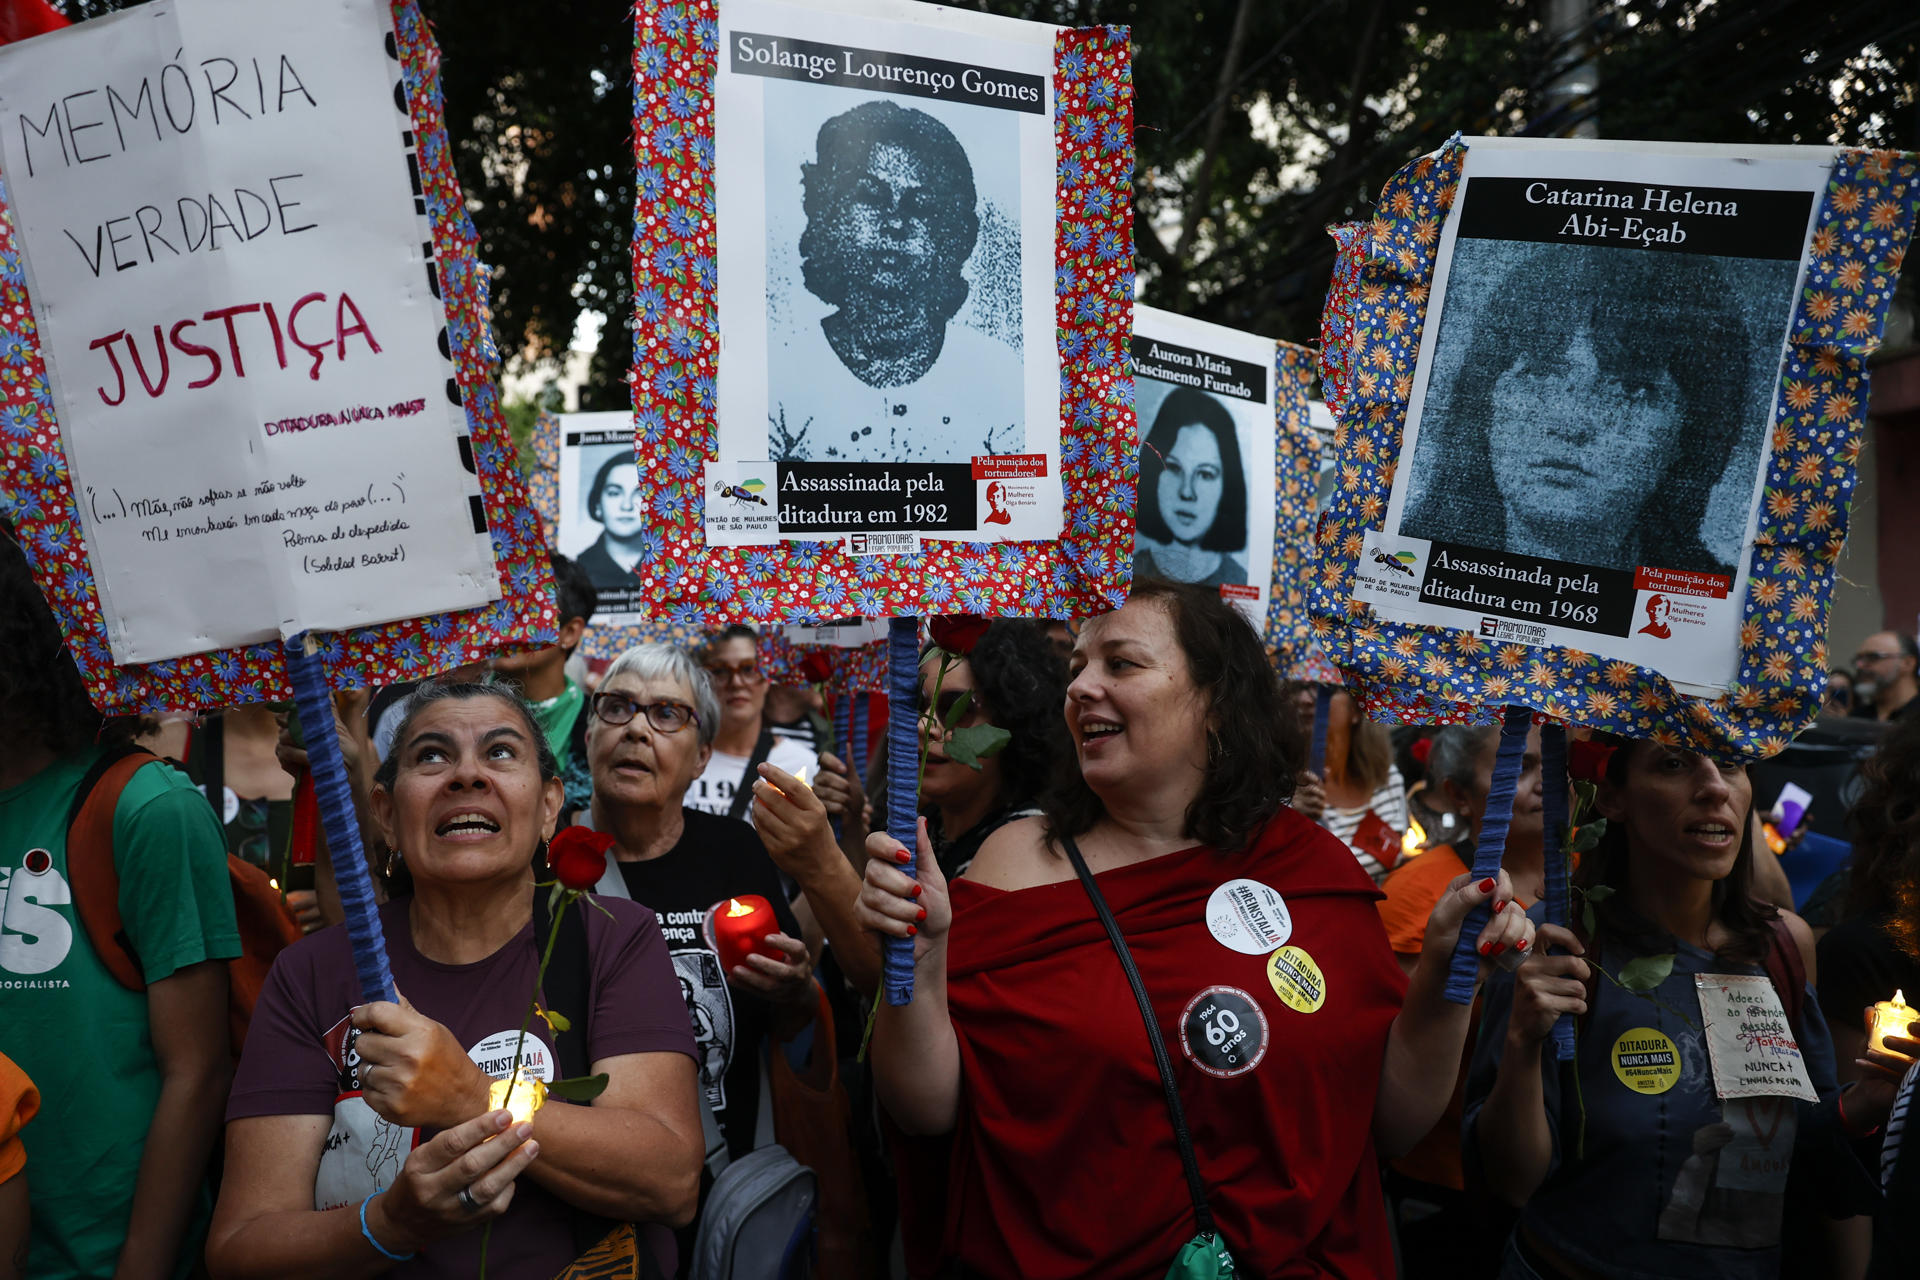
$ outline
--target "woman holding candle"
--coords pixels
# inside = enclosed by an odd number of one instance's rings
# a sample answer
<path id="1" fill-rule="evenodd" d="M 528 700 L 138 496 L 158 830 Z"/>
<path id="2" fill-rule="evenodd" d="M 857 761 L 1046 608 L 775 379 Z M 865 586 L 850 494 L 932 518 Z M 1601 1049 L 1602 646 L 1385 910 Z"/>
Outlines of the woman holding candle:
<path id="1" fill-rule="evenodd" d="M 578 1058 L 609 1081 L 589 1109 L 552 1100 L 521 1124 L 489 1105 L 492 1081 L 509 1073 L 538 971 L 535 866 L 564 796 L 552 755 L 526 704 L 502 686 L 425 683 L 410 697 L 372 793 L 374 819 L 411 872 L 412 893 L 384 906 L 381 919 L 400 1003 L 362 1004 L 344 929 L 336 925 L 290 948 L 277 960 L 258 1002 L 228 1106 L 226 1172 L 207 1251 L 215 1276 L 471 1276 L 478 1270 L 483 1224 L 493 1222 L 487 1269 L 497 1279 L 548 1280 L 617 1222 L 636 1221 L 658 1267 L 674 1265 L 670 1227 L 692 1216 L 702 1149 L 691 1041 L 661 931 L 651 912 L 622 901 L 567 913 L 556 927 L 585 931 L 587 1005 L 561 1033 L 534 1019 L 519 1057 L 529 1073 L 551 1081 L 574 1051 L 560 1036 L 583 1036 Z"/>
<path id="2" fill-rule="evenodd" d="M 667 644 L 641 644 L 616 657 L 592 698 L 587 750 L 594 781 L 590 826 L 613 836 L 612 859 L 597 892 L 633 898 L 658 914 L 698 1044 L 701 1082 L 731 1152 L 739 1157 L 754 1148 L 762 1046 L 770 1033 L 791 1033 L 812 1017 L 816 1001 L 809 948 L 801 939 L 802 926 L 782 891 L 777 870 L 750 824 L 685 806 L 686 791 L 707 765 L 721 713 L 713 684 L 687 651 Z M 724 931 L 735 953 L 742 919 L 756 922 L 758 946 L 725 967 L 715 942 Z M 805 789 L 789 775 L 781 775 L 796 793 Z M 737 903 L 748 915 L 728 915 Z"/>
<path id="3" fill-rule="evenodd" d="M 1811 1240 L 1822 1217 L 1841 1218 L 1872 1207 L 1874 1184 L 1845 1137 L 1869 1134 L 1885 1115 L 1892 1089 L 1881 1080 L 1839 1094 L 1826 1022 L 1807 988 L 1814 947 L 1805 923 L 1754 898 L 1751 786 L 1744 766 L 1722 764 L 1680 747 L 1637 741 L 1618 746 L 1604 764 L 1595 804 L 1609 825 L 1577 871 L 1575 911 L 1590 905 L 1596 930 L 1584 939 L 1553 925 L 1540 929 L 1544 951 L 1490 985 L 1469 1083 L 1463 1151 L 1469 1173 L 1522 1212 L 1502 1275 L 1510 1280 L 1603 1275 L 1773 1277 L 1802 1249 L 1827 1257 L 1825 1243 Z M 1727 1038 L 1710 1045 L 1701 986 L 1762 976 L 1769 981 L 1749 988 L 1758 1020 L 1783 1019 L 1799 1053 L 1769 1056 L 1801 1062 L 1818 1104 L 1798 1100 L 1783 1087 L 1768 1096 L 1718 1096 L 1743 1062 Z M 1552 1025 L 1562 1013 L 1578 1019 L 1577 1056 L 1562 1065 L 1548 1046 Z"/>
<path id="4" fill-rule="evenodd" d="M 1447 957 L 1471 907 L 1511 902 L 1505 883 L 1458 880 L 1432 914 L 1426 961 L 1406 980 L 1387 947 L 1370 881 L 1339 842 L 1284 805 L 1302 746 L 1257 635 L 1213 591 L 1142 582 L 1122 610 L 1090 621 L 1076 640 L 1065 710 L 1075 766 L 1042 817 L 1011 822 L 987 841 L 966 878 L 947 884 L 922 831 L 918 882 L 891 865 L 906 851 L 876 834 L 860 901 L 862 920 L 876 932 L 915 938 L 916 994 L 911 1005 L 880 1005 L 872 1048 L 877 1092 L 902 1130 L 951 1141 L 912 1145 L 903 1204 L 944 1218 L 909 1225 L 919 1270 L 948 1263 L 964 1276 L 1129 1277 L 1161 1274 L 1197 1229 L 1166 1096 L 1122 964 L 1070 859 L 1079 850 L 1125 937 L 1166 1046 L 1209 1209 L 1238 1264 L 1251 1275 L 1393 1275 L 1375 1152 L 1404 1150 L 1442 1114 L 1452 1079 L 1429 1064 L 1460 1056 L 1468 1010 L 1442 999 Z M 1476 939 L 1484 952 L 1527 949 L 1532 933 L 1522 911 L 1501 910 Z"/>

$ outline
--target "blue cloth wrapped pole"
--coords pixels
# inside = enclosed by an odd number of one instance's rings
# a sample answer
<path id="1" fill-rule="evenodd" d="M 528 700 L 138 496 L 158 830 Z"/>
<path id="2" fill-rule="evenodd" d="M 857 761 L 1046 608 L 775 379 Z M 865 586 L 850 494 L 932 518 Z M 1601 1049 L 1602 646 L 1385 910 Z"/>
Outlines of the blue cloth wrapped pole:
<path id="1" fill-rule="evenodd" d="M 917 617 L 894 617 L 889 622 L 887 809 L 887 834 L 905 847 L 910 861 L 901 868 L 909 877 L 917 878 L 917 819 L 919 740 L 919 629 Z M 912 1001 L 914 986 L 914 938 L 883 938 L 883 985 L 886 1002 L 902 1007 Z"/>
<path id="2" fill-rule="evenodd" d="M 1330 703 L 1334 690 L 1332 686 L 1321 684 L 1316 687 L 1314 720 L 1307 765 L 1308 770 L 1325 782 L 1325 762 L 1330 712 Z"/>
<path id="3" fill-rule="evenodd" d="M 851 691 L 841 691 L 835 694 L 833 712 L 833 752 L 848 764 L 849 772 L 853 769 L 850 759 L 850 715 L 852 696 Z M 836 816 L 830 821 L 837 840 L 843 832 L 843 818 Z"/>
<path id="4" fill-rule="evenodd" d="M 1500 739 L 1472 869 L 1475 882 L 1499 876 L 1532 715 L 1527 707 L 1509 706 L 1505 708 Z M 1476 942 L 1491 914 L 1487 905 L 1476 907 L 1462 924 L 1443 993 L 1450 1002 L 1469 1005 L 1474 997 L 1478 958 Z"/>
<path id="5" fill-rule="evenodd" d="M 852 691 L 849 696 L 851 716 L 848 766 L 864 784 L 870 753 L 869 730 L 869 707 L 868 694 L 864 691 Z"/>
<path id="6" fill-rule="evenodd" d="M 1541 746 L 1543 819 L 1544 823 L 1545 921 L 1563 927 L 1571 926 L 1569 795 L 1567 768 L 1567 740 L 1564 726 L 1549 723 L 1542 728 Z M 1552 1039 L 1558 1061 L 1571 1061 L 1576 1050 L 1572 1017 L 1563 1013 L 1553 1024 Z"/>
<path id="7" fill-rule="evenodd" d="M 323 664 L 304 631 L 285 642 L 285 657 L 304 738 L 315 795 L 350 942 L 350 948 L 362 997 L 366 1002 L 397 1001 L 373 887 L 367 866 L 343 759 L 336 734 L 334 713 Z"/>

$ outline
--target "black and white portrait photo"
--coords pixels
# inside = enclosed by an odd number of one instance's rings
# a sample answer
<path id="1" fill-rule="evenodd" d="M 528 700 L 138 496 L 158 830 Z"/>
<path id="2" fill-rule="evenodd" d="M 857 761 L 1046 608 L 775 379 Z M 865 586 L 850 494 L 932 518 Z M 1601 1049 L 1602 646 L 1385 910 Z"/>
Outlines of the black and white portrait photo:
<path id="1" fill-rule="evenodd" d="M 1249 510 L 1247 472 L 1234 413 L 1225 399 L 1201 390 L 1142 377 L 1135 379 L 1139 421 L 1146 429 L 1139 448 L 1134 578 L 1152 578 L 1210 586 L 1248 584 Z M 1237 403 L 1271 418 L 1269 405 Z"/>
<path id="2" fill-rule="evenodd" d="M 638 587 L 632 570 L 639 559 L 645 512 L 631 441 L 598 444 L 584 444 L 577 447 L 577 484 L 572 493 L 561 493 L 563 524 L 559 550 L 573 557 L 599 591 L 624 592 Z"/>
<path id="3" fill-rule="evenodd" d="M 764 85 L 768 456 L 786 461 L 954 461 L 1026 448 L 1026 377 L 1023 363 L 1019 119 L 1013 112 L 950 102 L 772 80 Z"/>
<path id="4" fill-rule="evenodd" d="M 1655 568 L 1735 576 L 1745 539 L 1798 265 L 1793 261 L 1605 246 L 1460 237 L 1455 244 L 1397 532 L 1401 535 L 1609 569 Z"/>

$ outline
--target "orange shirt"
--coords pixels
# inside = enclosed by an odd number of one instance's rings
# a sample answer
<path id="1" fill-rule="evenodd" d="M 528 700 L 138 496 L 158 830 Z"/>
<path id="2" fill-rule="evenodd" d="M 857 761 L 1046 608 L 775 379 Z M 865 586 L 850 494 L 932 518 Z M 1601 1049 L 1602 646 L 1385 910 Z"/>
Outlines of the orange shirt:
<path id="1" fill-rule="evenodd" d="M 24 1168 L 26 1161 L 25 1149 L 19 1138 L 19 1131 L 37 1113 L 40 1103 L 38 1091 L 26 1074 L 4 1054 L 0 1054 L 0 1184 L 9 1181 Z"/>

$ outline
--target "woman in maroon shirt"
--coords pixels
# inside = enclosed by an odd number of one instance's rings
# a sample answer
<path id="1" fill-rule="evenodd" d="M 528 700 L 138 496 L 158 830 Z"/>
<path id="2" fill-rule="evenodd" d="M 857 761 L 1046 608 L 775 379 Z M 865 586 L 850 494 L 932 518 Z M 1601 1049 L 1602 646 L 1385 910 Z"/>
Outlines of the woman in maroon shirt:
<path id="1" fill-rule="evenodd" d="M 1263 1276 L 1391 1276 L 1394 1270 L 1375 1154 L 1403 1151 L 1440 1117 L 1453 1081 L 1430 1064 L 1460 1060 L 1469 1010 L 1442 1000 L 1448 955 L 1471 906 L 1511 900 L 1507 885 L 1459 877 L 1432 914 L 1424 962 L 1403 979 L 1373 905 L 1378 892 L 1342 844 L 1284 805 L 1301 754 L 1298 730 L 1256 635 L 1214 592 L 1140 583 L 1125 608 L 1087 623 L 1075 647 L 1065 713 L 1078 763 L 1041 818 L 1013 822 L 992 837 L 950 896 L 922 836 L 919 886 L 891 866 L 899 846 L 875 836 L 859 911 L 869 929 L 916 938 L 916 997 L 907 1007 L 880 1006 L 872 1046 L 877 1091 L 900 1129 L 948 1142 L 908 1144 L 906 1205 L 944 1211 L 944 1222 L 909 1224 L 914 1273 L 1050 1279 L 1160 1276 L 1197 1229 L 1159 1075 L 1122 967 L 1063 848 L 1077 842 L 1129 943 L 1169 1053 L 1213 1218 L 1243 1272 Z M 1532 935 L 1522 911 L 1497 911 L 1478 941 L 1485 952 L 1526 950 Z"/>
<path id="2" fill-rule="evenodd" d="M 534 855 L 553 828 L 564 796 L 552 754 L 524 702 L 502 686 L 426 684 L 411 697 L 372 796 L 382 835 L 411 871 L 414 892 L 381 910 L 400 1003 L 361 1004 L 343 926 L 316 933 L 280 955 L 259 998 L 229 1103 L 225 1176 L 208 1243 L 208 1265 L 217 1277 L 471 1276 L 477 1273 L 483 1224 L 495 1218 L 487 1273 L 496 1280 L 550 1280 L 580 1253 L 583 1218 L 679 1225 L 693 1215 L 702 1151 L 691 1029 L 660 931 L 651 911 L 625 900 L 562 916 L 560 929 L 586 928 L 585 1060 L 610 1083 L 589 1108 L 552 1101 L 520 1125 L 488 1104 L 492 1078 L 507 1075 L 536 976 Z M 524 1064 L 544 1080 L 559 1077 L 557 1036 L 536 1018 L 526 1034 Z M 662 1272 L 672 1273 L 672 1238 L 658 1225 L 642 1231 Z"/>

